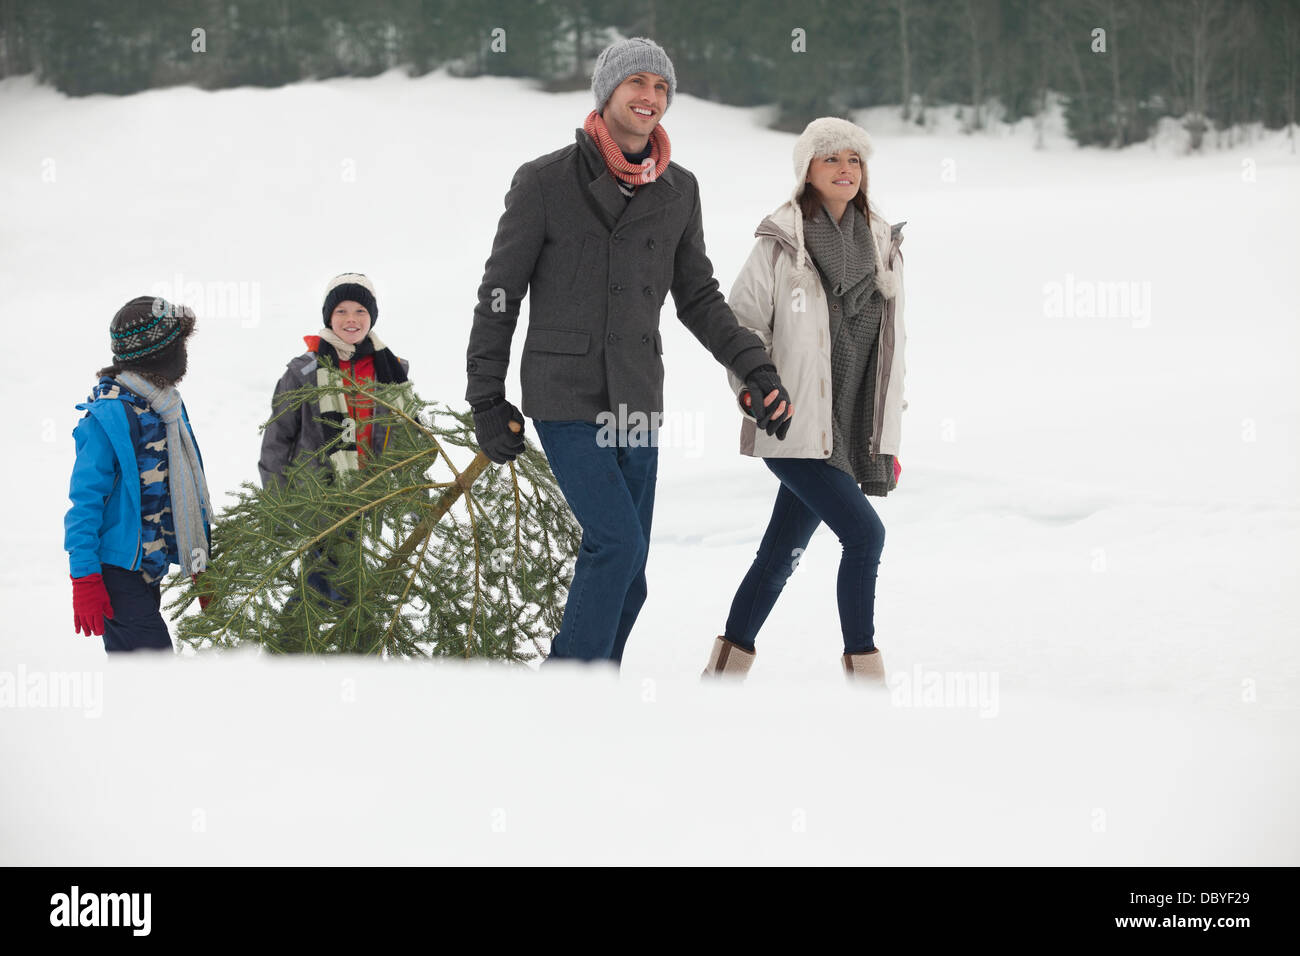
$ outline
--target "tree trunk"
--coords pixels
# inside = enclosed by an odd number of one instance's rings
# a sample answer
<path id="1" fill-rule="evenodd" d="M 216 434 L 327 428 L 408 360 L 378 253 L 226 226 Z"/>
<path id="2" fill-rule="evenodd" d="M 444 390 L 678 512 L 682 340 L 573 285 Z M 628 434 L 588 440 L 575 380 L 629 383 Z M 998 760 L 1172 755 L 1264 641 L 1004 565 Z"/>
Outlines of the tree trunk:
<path id="1" fill-rule="evenodd" d="M 1204 134 L 1207 128 L 1208 98 L 1209 81 L 1212 73 L 1214 59 L 1222 43 L 1222 38 L 1216 31 L 1218 18 L 1224 9 L 1220 0 L 1196 0 L 1193 6 L 1193 19 L 1191 31 L 1191 79 L 1192 115 L 1189 126 L 1192 138 L 1191 147 L 1198 152 L 1202 148 Z"/>
<path id="2" fill-rule="evenodd" d="M 1121 83 L 1117 41 L 1119 33 L 1119 22 L 1113 0 L 1108 0 L 1106 7 L 1106 53 L 1111 69 L 1112 98 L 1111 109 L 1114 127 L 1112 135 L 1112 148 L 1120 148 L 1127 143 L 1127 125 Z"/>
<path id="3" fill-rule="evenodd" d="M 1288 129 L 1288 137 L 1290 139 L 1293 155 L 1296 151 L 1296 138 L 1295 134 L 1296 116 L 1297 53 L 1300 48 L 1300 19 L 1293 15 L 1291 7 L 1283 7 L 1283 40 L 1285 88 L 1284 99 Z"/>
<path id="4" fill-rule="evenodd" d="M 386 570 L 400 566 L 429 535 L 437 522 L 471 486 L 490 462 L 486 455 L 480 451 L 465 470 L 457 476 L 455 486 L 444 491 L 432 510 L 394 552 L 385 565 Z"/>
<path id="5" fill-rule="evenodd" d="M 902 92 L 902 118 L 906 121 L 911 120 L 911 81 L 910 52 L 907 21 L 907 0 L 897 0 L 897 7 L 899 15 L 899 26 L 901 53 Z"/>
<path id="6" fill-rule="evenodd" d="M 982 116 L 983 86 L 982 64 L 980 54 L 978 23 L 974 6 L 974 0 L 966 0 L 965 9 L 970 39 L 970 59 L 973 114 L 971 130 L 983 129 Z"/>

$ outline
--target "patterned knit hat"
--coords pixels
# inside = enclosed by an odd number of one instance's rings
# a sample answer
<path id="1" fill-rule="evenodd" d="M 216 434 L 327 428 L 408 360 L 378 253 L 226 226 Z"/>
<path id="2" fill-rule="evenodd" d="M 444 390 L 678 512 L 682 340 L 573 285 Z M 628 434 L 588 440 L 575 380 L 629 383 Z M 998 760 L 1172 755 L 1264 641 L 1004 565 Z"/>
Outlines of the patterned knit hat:
<path id="1" fill-rule="evenodd" d="M 150 367 L 171 356 L 194 328 L 196 314 L 188 307 L 175 305 L 161 298 L 153 296 L 141 296 L 131 300 L 116 313 L 110 324 L 111 347 L 114 365 L 123 368 Z"/>
<path id="2" fill-rule="evenodd" d="M 372 282 L 365 275 L 356 273 L 347 273 L 336 276 L 328 282 L 322 311 L 324 326 L 329 329 L 332 313 L 339 303 L 346 301 L 356 301 L 369 311 L 372 329 L 377 322 L 378 310 L 375 292 Z"/>
<path id="3" fill-rule="evenodd" d="M 671 106 L 676 87 L 675 73 L 672 63 L 664 49 L 648 38 L 636 37 L 614 43 L 601 52 L 596 61 L 592 79 L 592 91 L 595 99 L 597 113 L 602 112 L 614 89 L 630 75 L 640 72 L 648 72 L 664 77 L 668 82 L 667 105 Z"/>

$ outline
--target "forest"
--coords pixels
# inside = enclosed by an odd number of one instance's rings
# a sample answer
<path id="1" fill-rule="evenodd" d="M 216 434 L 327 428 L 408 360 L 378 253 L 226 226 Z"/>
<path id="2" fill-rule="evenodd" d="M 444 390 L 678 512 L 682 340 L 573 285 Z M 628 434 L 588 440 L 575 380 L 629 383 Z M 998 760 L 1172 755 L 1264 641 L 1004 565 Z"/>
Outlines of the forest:
<path id="1" fill-rule="evenodd" d="M 1044 114 L 1051 94 L 1062 98 L 1070 136 L 1080 145 L 1115 148 L 1145 140 L 1160 117 L 1174 117 L 1189 131 L 1191 148 L 1199 150 L 1212 130 L 1232 141 L 1255 124 L 1275 130 L 1295 123 L 1300 47 L 1300 0 L 872 0 L 868 2 L 708 0 L 378 0 L 360 4 L 335 0 L 203 0 L 149 3 L 138 0 L 0 0 L 0 77 L 30 74 L 70 95 L 123 94 L 181 84 L 213 89 L 236 86 L 276 86 L 310 79 L 374 75 L 393 69 L 532 78 L 545 90 L 573 90 L 588 86 L 594 57 L 617 36 L 651 36 L 668 50 L 677 72 L 678 90 L 731 105 L 773 104 L 773 127 L 798 131 L 812 118 L 871 106 L 897 105 L 906 119 L 924 126 L 929 108 L 958 104 L 966 131 Z"/>

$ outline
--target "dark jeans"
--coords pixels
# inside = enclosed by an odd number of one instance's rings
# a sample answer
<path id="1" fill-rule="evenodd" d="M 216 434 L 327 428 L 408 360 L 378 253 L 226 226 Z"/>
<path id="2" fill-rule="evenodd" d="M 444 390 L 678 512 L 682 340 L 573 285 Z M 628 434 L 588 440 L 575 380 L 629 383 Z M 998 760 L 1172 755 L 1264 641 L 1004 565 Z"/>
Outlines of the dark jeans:
<path id="1" fill-rule="evenodd" d="M 143 650 L 174 650 L 167 626 L 160 612 L 161 596 L 161 582 L 147 584 L 139 570 L 133 571 L 106 564 L 101 566 L 101 574 L 113 611 L 113 618 L 105 618 L 104 645 L 107 652 Z"/>
<path id="2" fill-rule="evenodd" d="M 837 598 L 845 653 L 874 650 L 874 607 L 876 578 L 885 536 L 884 525 L 852 476 L 819 459 L 764 458 L 766 465 L 781 481 L 772 515 L 756 556 L 733 599 L 725 633 L 727 639 L 752 651 L 757 635 L 818 526 L 824 521 L 835 533 L 843 547 L 837 582 Z"/>
<path id="3" fill-rule="evenodd" d="M 335 588 L 324 572 L 318 569 L 307 573 L 306 582 L 314 589 L 328 599 L 345 605 L 350 603 L 344 595 Z M 338 569 L 338 563 L 333 556 L 326 553 L 323 549 L 318 547 L 313 549 L 311 553 L 314 559 L 322 560 L 333 570 Z M 355 532 L 348 532 L 348 540 L 355 540 Z"/>
<path id="4" fill-rule="evenodd" d="M 606 660 L 621 663 L 626 641 L 647 594 L 646 567 L 657 476 L 658 446 L 632 447 L 617 443 L 604 448 L 596 441 L 601 429 L 594 423 L 578 421 L 533 421 L 556 481 L 582 529 L 582 538 L 560 630 L 554 641 L 548 659 Z"/>

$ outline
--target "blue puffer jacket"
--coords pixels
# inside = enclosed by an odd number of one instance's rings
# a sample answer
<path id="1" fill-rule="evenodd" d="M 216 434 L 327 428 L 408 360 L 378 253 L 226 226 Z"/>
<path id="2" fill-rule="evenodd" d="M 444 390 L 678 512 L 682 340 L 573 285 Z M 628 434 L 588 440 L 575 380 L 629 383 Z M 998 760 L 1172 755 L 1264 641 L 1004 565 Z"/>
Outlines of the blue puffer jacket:
<path id="1" fill-rule="evenodd" d="M 73 578 L 99 573 L 104 563 L 132 570 L 141 569 L 142 516 L 139 471 L 125 404 L 115 398 L 79 403 L 76 408 L 90 412 L 79 421 L 73 433 L 77 453 L 70 484 L 71 505 L 65 517 L 65 550 L 69 552 L 70 573 Z M 183 405 L 182 417 L 193 439 L 193 432 Z"/>

